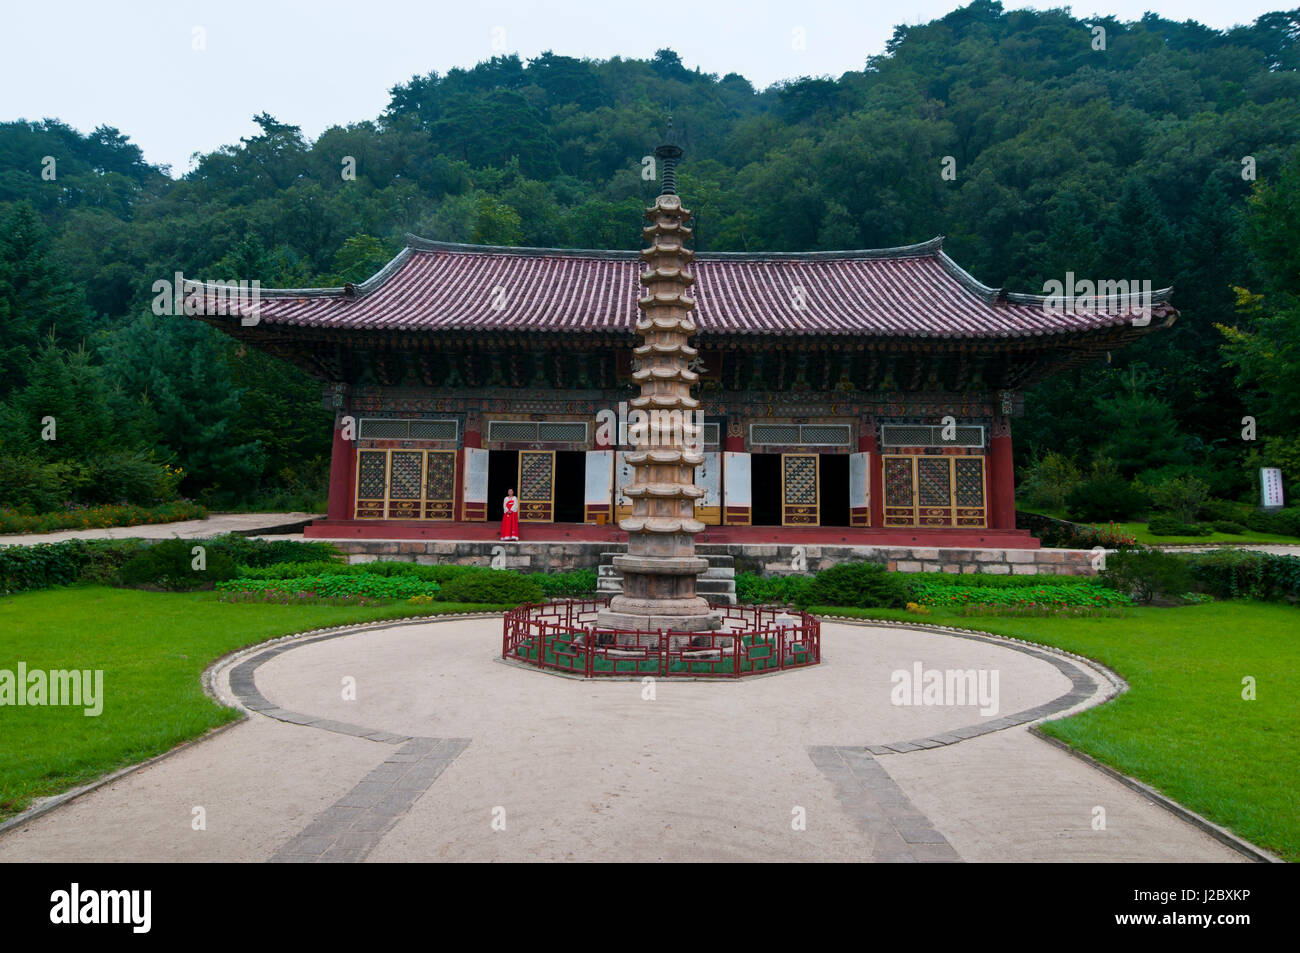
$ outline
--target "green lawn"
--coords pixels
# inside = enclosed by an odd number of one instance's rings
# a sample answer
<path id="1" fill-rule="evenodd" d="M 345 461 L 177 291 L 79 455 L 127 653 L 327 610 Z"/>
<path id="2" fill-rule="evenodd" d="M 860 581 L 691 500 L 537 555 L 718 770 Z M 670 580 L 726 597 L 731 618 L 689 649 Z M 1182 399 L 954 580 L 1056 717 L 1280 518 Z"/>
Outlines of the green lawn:
<path id="1" fill-rule="evenodd" d="M 1300 544 L 1300 539 L 1284 535 L 1264 533 L 1248 530 L 1240 534 L 1228 534 L 1215 532 L 1202 536 L 1167 536 L 1151 534 L 1147 523 L 1139 522 L 1115 523 L 1120 532 L 1134 536 L 1138 543 L 1149 545 L 1174 544 L 1187 544 L 1210 545 L 1218 543 L 1247 543 Z"/>
<path id="2" fill-rule="evenodd" d="M 937 609 L 924 618 L 898 610 L 827 610 L 835 613 L 969 626 L 1064 648 L 1097 659 L 1122 674 L 1132 687 L 1122 698 L 1073 718 L 1050 723 L 1045 730 L 1123 772 L 1138 777 L 1196 811 L 1291 860 L 1300 860 L 1300 623 L 1300 609 L 1274 604 L 1226 602 L 1172 609 L 1128 609 L 1119 616 L 1073 618 L 969 616 Z M 0 670 L 26 662 L 28 669 L 97 668 L 105 670 L 105 707 L 100 717 L 85 717 L 78 708 L 0 707 L 0 819 L 19 812 L 35 797 L 53 794 L 166 750 L 236 717 L 203 694 L 199 676 L 211 661 L 229 651 L 295 631 L 389 617 L 475 608 L 442 604 L 349 608 L 218 602 L 209 594 L 173 594 L 87 587 L 28 593 L 0 599 Z M 1257 701 L 1241 700 L 1241 679 L 1248 675 L 1257 679 Z"/>
<path id="3" fill-rule="evenodd" d="M 901 610 L 814 610 L 827 613 L 967 626 L 1062 648 L 1098 660 L 1124 676 L 1131 689 L 1119 699 L 1071 718 L 1047 723 L 1045 732 L 1150 785 L 1197 812 L 1292 861 L 1300 861 L 1300 641 L 1300 609 L 1277 604 L 1222 602 L 1170 609 L 1145 608 L 1125 610 L 1122 617 L 1053 618 L 961 615 L 937 610 L 924 618 Z M 1255 677 L 1257 699 L 1242 700 L 1242 678 Z"/>
<path id="4" fill-rule="evenodd" d="M 105 773 L 148 758 L 237 717 L 236 711 L 219 706 L 202 691 L 200 674 L 213 660 L 235 649 L 298 631 L 384 618 L 470 610 L 478 607 L 442 603 L 414 606 L 402 602 L 373 608 L 219 602 L 210 594 L 153 593 L 95 586 L 47 590 L 0 598 L 0 669 L 15 671 L 20 660 L 31 670 L 103 669 L 105 702 L 102 715 L 87 718 L 79 708 L 0 706 L 0 821 L 19 812 L 35 797 L 48 796 L 89 781 Z"/>
<path id="5" fill-rule="evenodd" d="M 1202 536 L 1161 536 L 1150 533 L 1147 522 L 1115 522 L 1114 525 L 1118 531 L 1134 537 L 1136 542 L 1145 545 L 1178 544 L 1196 544 L 1211 545 L 1219 543 L 1265 543 L 1289 545 L 1300 544 L 1300 538 L 1284 535 L 1265 533 L 1247 530 L 1239 534 L 1228 534 L 1215 532 Z M 1062 520 L 1069 520 L 1063 512 L 1019 507 L 1027 511 Z M 1104 528 L 1111 524 L 1103 522 L 1093 524 L 1083 523 L 1079 525 L 1094 525 Z"/>

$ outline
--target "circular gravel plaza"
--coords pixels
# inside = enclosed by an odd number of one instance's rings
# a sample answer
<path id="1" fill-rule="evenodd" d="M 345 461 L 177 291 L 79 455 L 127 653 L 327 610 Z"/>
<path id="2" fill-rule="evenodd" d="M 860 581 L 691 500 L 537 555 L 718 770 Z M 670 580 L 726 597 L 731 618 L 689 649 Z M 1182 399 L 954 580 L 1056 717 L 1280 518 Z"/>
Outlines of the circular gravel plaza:
<path id="1" fill-rule="evenodd" d="M 1027 645 L 918 627 L 869 626 L 821 620 L 819 665 L 728 680 L 560 677 L 501 660 L 503 619 L 498 616 L 374 625 L 360 630 L 312 634 L 262 646 L 216 666 L 211 687 L 224 702 L 249 710 L 247 720 L 83 795 L 0 835 L 0 861 L 520 861 L 1245 861 L 1244 856 L 1108 775 L 1029 732 L 1032 722 L 1101 703 L 1118 691 L 1112 676 L 1084 661 Z M 207 830 L 191 830 L 193 807 L 205 808 Z M 1105 808 L 1106 829 L 1093 829 L 1094 809 Z"/>

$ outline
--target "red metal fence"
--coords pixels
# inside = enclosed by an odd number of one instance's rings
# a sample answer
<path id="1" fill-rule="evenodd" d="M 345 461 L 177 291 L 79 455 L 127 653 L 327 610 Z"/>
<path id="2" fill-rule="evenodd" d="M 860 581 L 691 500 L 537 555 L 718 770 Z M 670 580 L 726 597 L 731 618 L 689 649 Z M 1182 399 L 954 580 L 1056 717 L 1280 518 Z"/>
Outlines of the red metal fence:
<path id="1" fill-rule="evenodd" d="M 502 657 L 542 668 L 586 677 L 652 675 L 658 677 L 737 677 L 809 666 L 820 663 L 820 623 L 815 617 L 800 611 L 771 606 L 711 606 L 724 619 L 724 629 L 703 633 L 605 628 L 597 625 L 597 612 L 609 603 L 605 600 L 569 600 L 520 606 L 504 615 Z"/>

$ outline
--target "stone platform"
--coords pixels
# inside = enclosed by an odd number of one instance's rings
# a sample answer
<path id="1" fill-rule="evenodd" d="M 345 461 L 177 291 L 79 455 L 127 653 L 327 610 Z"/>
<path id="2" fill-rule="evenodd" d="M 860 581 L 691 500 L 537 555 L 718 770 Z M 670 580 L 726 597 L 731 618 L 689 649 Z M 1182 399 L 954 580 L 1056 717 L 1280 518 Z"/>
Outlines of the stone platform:
<path id="1" fill-rule="evenodd" d="M 696 548 L 697 555 L 710 559 L 710 571 L 700 578 L 702 583 L 715 578 L 713 557 L 730 557 L 730 566 L 720 561 L 716 568 L 770 574 L 814 573 L 845 561 L 871 561 L 885 563 L 891 570 L 903 572 L 985 573 L 992 574 L 1094 575 L 1090 550 L 995 548 L 939 548 L 898 546 L 800 545 L 769 543 L 699 543 Z M 603 541 L 533 542 L 503 543 L 497 540 L 431 540 L 331 539 L 354 563 L 384 559 L 432 564 L 489 565 L 499 547 L 507 568 L 523 572 L 554 572 L 578 569 L 600 569 L 603 557 L 624 554 L 627 547 Z M 716 593 L 700 589 L 701 593 L 717 602 Z"/>

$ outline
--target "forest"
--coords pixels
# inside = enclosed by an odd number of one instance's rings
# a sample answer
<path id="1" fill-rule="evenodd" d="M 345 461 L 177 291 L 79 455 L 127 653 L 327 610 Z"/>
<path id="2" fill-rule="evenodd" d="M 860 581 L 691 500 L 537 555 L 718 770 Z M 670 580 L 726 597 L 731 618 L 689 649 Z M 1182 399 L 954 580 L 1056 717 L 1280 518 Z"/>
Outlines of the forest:
<path id="1" fill-rule="evenodd" d="M 741 75 L 702 73 L 665 48 L 649 60 L 498 56 L 468 69 L 416 76 L 392 89 L 387 109 L 372 120 L 329 128 L 310 142 L 289 116 L 256 115 L 257 133 L 202 156 L 182 176 L 148 162 L 126 132 L 105 125 L 83 133 L 52 117 L 0 122 L 0 507 L 36 514 L 79 506 L 162 503 L 184 497 L 214 508 L 320 509 L 325 492 L 331 427 L 318 382 L 193 320 L 152 314 L 153 283 L 177 272 L 206 279 L 258 278 L 264 287 L 330 286 L 367 278 L 400 249 L 406 232 L 446 241 L 580 248 L 639 248 L 641 214 L 656 185 L 641 178 L 642 161 L 664 134 L 668 113 L 685 154 L 678 189 L 697 216 L 697 250 L 777 251 L 872 248 L 946 237 L 947 253 L 984 283 L 1033 294 L 1066 275 L 1140 279 L 1173 289 L 1178 323 L 1095 365 L 1057 376 L 1030 392 L 1015 434 L 1022 500 L 1049 511 L 1088 479 L 1150 492 L 1174 479 L 1226 500 L 1254 500 L 1258 466 L 1281 466 L 1289 487 L 1300 475 L 1300 9 L 1269 14 L 1227 31 L 1149 14 L 1134 22 L 1005 9 L 997 0 L 978 0 L 936 21 L 896 29 L 885 50 L 841 77 L 797 77 L 759 91 Z M 1125 518 L 1121 491 L 1108 512 Z"/>

